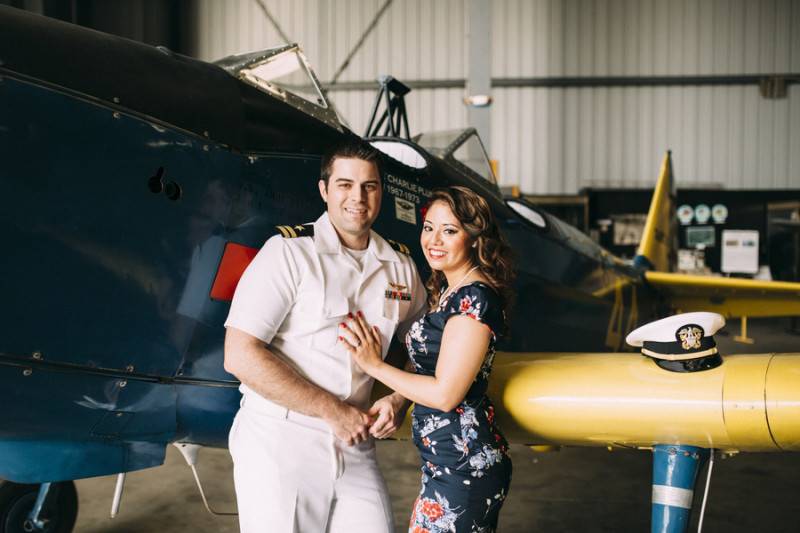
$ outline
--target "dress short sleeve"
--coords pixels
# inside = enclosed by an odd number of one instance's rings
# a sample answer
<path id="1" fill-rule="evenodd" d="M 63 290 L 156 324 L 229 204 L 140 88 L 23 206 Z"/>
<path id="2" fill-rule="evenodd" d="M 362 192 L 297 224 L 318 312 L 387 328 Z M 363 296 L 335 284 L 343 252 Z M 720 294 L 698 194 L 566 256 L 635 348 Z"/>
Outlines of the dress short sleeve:
<path id="1" fill-rule="evenodd" d="M 467 285 L 457 289 L 455 293 L 449 297 L 445 305 L 444 313 L 445 321 L 454 316 L 468 316 L 488 326 L 494 335 L 499 335 L 503 328 L 503 316 L 501 300 L 498 294 L 487 285 L 479 282 Z"/>

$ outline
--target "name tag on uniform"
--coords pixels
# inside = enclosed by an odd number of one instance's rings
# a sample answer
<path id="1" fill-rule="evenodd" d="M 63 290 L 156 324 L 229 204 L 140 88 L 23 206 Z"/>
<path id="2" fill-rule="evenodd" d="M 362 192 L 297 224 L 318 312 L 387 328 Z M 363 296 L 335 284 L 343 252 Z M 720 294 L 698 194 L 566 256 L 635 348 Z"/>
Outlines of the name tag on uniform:
<path id="1" fill-rule="evenodd" d="M 393 283 L 389 283 L 390 289 L 385 290 L 385 298 L 390 299 L 402 301 L 411 301 L 411 293 L 406 291 L 407 286 Z"/>

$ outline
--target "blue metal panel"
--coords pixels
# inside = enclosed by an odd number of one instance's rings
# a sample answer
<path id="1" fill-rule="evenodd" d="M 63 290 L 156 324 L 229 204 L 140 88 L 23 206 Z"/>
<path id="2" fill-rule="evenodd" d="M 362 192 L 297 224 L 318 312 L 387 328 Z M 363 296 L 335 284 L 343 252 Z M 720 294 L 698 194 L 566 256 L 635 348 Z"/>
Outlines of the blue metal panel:
<path id="1" fill-rule="evenodd" d="M 201 241 L 221 224 L 228 206 L 216 200 L 216 180 L 239 172 L 240 161 L 228 151 L 132 117 L 31 84 L 7 78 L 2 85 L 0 143 L 0 223 L 7 228 L 5 247 L 10 252 L 0 268 L 0 288 L 7 304 L 0 313 L 0 335 L 4 342 L 3 351 L 14 354 L 42 353 L 46 359 L 84 365 L 166 375 L 174 374 L 182 355 L 176 311 L 194 243 Z M 161 167 L 165 186 L 170 180 L 179 185 L 183 195 L 175 202 L 148 189 L 149 180 Z"/>
<path id="2" fill-rule="evenodd" d="M 180 386 L 178 390 L 177 420 L 178 424 L 178 432 L 174 440 L 222 448 L 227 447 L 228 435 L 235 414 L 238 409 L 241 397 L 238 388 L 205 387 L 193 386 Z"/>
<path id="3" fill-rule="evenodd" d="M 133 470 L 162 464 L 164 446 L 173 439 L 176 423 L 174 386 L 70 373 L 57 372 L 35 368 L 27 372 L 18 367 L 0 366 L 0 390 L 7 391 L 3 399 L 8 408 L 0 410 L 0 477 L 14 481 L 30 483 L 73 479 Z M 123 424 L 112 423 L 118 418 L 126 419 Z"/>
<path id="4" fill-rule="evenodd" d="M 0 455 L 3 459 L 0 474 L 4 479 L 19 483 L 39 483 L 45 481 L 63 481 L 137 470 L 157 466 L 163 464 L 166 444 L 157 442 L 125 441 L 47 440 L 25 440 L 0 441 Z"/>
<path id="5" fill-rule="evenodd" d="M 3 401 L 8 408 L 0 410 L 0 439 L 39 437 L 45 439 L 78 439 L 88 435 L 106 438 L 146 438 L 167 442 L 175 432 L 175 388 L 171 385 L 115 379 L 75 372 L 65 373 L 35 368 L 26 370 L 17 367 L 0 365 L 0 390 L 4 390 Z M 116 433 L 104 419 L 108 412 L 119 411 L 132 414 L 123 427 L 117 427 Z"/>

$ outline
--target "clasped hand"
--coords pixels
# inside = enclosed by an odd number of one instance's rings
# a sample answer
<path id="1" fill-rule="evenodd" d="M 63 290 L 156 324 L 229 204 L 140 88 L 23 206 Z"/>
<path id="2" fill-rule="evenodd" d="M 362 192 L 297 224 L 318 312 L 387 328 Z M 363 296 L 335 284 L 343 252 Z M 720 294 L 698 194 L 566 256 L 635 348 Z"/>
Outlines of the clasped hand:
<path id="1" fill-rule="evenodd" d="M 379 331 L 376 326 L 369 326 L 365 320 L 363 315 L 359 310 L 354 317 L 352 313 L 348 315 L 349 320 L 340 324 L 340 334 L 339 339 L 351 355 L 353 360 L 366 374 L 373 375 L 374 370 L 382 363 L 382 343 Z"/>
<path id="2" fill-rule="evenodd" d="M 360 417 L 355 424 L 348 424 L 346 420 L 338 420 L 334 423 L 336 435 L 347 444 L 352 445 L 367 439 L 367 433 L 381 440 L 393 434 L 402 423 L 407 406 L 403 397 L 396 394 L 391 394 L 376 401 L 367 413 L 362 413 L 353 408 L 350 414 Z M 375 326 L 369 326 L 360 310 L 356 315 L 348 314 L 348 322 L 340 324 L 339 340 L 349 352 L 354 362 L 365 372 L 371 375 L 382 363 L 382 343 L 379 331 Z"/>
<path id="3" fill-rule="evenodd" d="M 392 435 L 402 424 L 407 406 L 404 398 L 396 394 L 390 394 L 377 400 L 367 412 L 363 412 L 358 408 L 342 402 L 336 409 L 332 411 L 326 421 L 331 427 L 335 436 L 347 445 L 351 446 L 368 440 L 369 434 L 378 439 L 383 439 Z"/>

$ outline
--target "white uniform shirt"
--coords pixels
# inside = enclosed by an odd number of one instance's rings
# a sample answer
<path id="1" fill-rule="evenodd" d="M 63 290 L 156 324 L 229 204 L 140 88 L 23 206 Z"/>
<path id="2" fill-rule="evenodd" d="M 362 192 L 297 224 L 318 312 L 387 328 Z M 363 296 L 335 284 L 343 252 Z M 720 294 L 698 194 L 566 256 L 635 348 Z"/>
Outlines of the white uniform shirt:
<path id="1" fill-rule="evenodd" d="M 285 360 L 310 381 L 356 407 L 367 409 L 373 380 L 358 367 L 338 339 L 340 332 L 339 325 L 346 320 L 348 313 L 362 312 L 368 324 L 377 326 L 381 333 L 384 358 L 394 332 L 402 339 L 410 326 L 424 311 L 427 296 L 411 257 L 397 252 L 372 230 L 362 270 L 353 257 L 346 254 L 328 216 L 325 212 L 314 224 L 314 237 L 283 238 L 277 235 L 268 240 L 245 271 L 237 287 L 225 326 L 236 328 L 264 341 L 274 353 Z M 244 384 L 239 389 L 248 399 L 262 403 L 266 401 Z"/>

